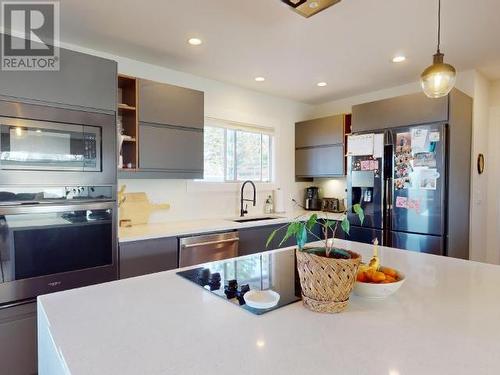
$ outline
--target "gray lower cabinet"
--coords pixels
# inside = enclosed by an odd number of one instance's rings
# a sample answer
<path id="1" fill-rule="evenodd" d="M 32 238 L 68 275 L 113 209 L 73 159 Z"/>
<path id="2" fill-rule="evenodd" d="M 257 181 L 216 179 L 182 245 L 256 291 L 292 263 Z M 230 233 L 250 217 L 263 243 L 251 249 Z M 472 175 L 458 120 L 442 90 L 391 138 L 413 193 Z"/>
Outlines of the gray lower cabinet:
<path id="1" fill-rule="evenodd" d="M 204 93 L 200 91 L 158 82 L 141 79 L 139 81 L 139 121 L 144 122 L 203 129 L 204 123 Z"/>
<path id="2" fill-rule="evenodd" d="M 178 241 L 177 237 L 170 237 L 168 238 L 163 238 L 137 241 L 120 243 L 119 248 L 119 271 L 121 279 L 174 269 L 178 267 Z"/>
<path id="3" fill-rule="evenodd" d="M 238 252 L 240 256 L 248 255 L 285 247 L 295 246 L 296 244 L 295 238 L 291 238 L 280 245 L 280 243 L 286 232 L 287 224 L 277 224 L 273 225 L 263 226 L 239 229 L 239 237 L 240 239 Z M 313 242 L 318 240 L 318 238 L 322 238 L 321 230 L 319 225 L 316 225 L 312 231 L 316 236 L 310 235 L 308 237 L 308 242 Z M 266 242 L 273 231 L 280 228 L 282 228 L 275 236 L 267 248 L 266 246 Z"/>
<path id="4" fill-rule="evenodd" d="M 141 122 L 139 126 L 139 169 L 142 171 L 161 172 L 165 172 L 164 178 L 202 178 L 204 161 L 203 152 L 203 131 L 200 129 L 192 129 L 176 127 L 164 126 Z"/>
<path id="5" fill-rule="evenodd" d="M 297 149 L 295 150 L 295 173 L 297 177 L 319 177 L 342 176 L 344 175 L 344 148 L 342 144 L 335 145 Z"/>
<path id="6" fill-rule="evenodd" d="M 11 375 L 28 375 L 37 373 L 37 329 L 36 302 L 29 303 L 0 309 L 0 373 Z"/>
<path id="7" fill-rule="evenodd" d="M 117 62 L 111 60 L 62 48 L 60 48 L 60 71 L 8 71 L 0 70 L 0 97 L 7 100 L 24 101 L 29 103 L 68 107 L 84 110 L 100 110 L 113 113 L 116 109 L 117 87 Z"/>

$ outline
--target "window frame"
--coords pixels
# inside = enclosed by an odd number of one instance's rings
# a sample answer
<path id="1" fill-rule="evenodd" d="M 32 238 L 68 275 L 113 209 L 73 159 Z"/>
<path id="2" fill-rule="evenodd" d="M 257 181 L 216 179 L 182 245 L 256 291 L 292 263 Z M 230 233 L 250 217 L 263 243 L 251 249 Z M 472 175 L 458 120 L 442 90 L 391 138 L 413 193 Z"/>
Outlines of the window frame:
<path id="1" fill-rule="evenodd" d="M 237 144 L 238 132 L 242 132 L 256 134 L 260 135 L 261 154 L 260 161 L 260 179 L 253 179 L 254 182 L 264 184 L 272 184 L 274 181 L 275 161 L 274 156 L 275 140 L 273 128 L 269 128 L 250 126 L 246 126 L 243 124 L 238 124 L 238 126 L 232 126 L 226 121 L 220 120 L 221 124 L 213 124 L 215 123 L 206 124 L 205 127 L 224 129 L 224 144 L 223 179 L 221 180 L 206 179 L 205 177 L 198 181 L 209 183 L 240 183 L 246 181 L 238 179 L 237 151 L 238 149 Z M 269 180 L 263 180 L 263 156 L 262 149 L 264 135 L 269 137 L 268 153 L 269 161 Z M 234 131 L 233 152 L 233 179 L 228 179 L 228 131 Z M 204 153 L 204 164 L 205 162 L 205 151 Z M 224 123 L 229 124 L 224 127 Z"/>

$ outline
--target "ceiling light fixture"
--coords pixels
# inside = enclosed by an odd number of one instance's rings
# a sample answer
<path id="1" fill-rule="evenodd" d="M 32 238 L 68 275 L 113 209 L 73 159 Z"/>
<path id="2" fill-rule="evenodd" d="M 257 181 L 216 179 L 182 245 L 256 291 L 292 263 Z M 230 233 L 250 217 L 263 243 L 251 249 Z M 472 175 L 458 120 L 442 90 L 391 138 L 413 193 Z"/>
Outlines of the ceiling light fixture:
<path id="1" fill-rule="evenodd" d="M 403 55 L 397 55 L 393 57 L 392 62 L 395 63 L 400 63 L 405 61 L 406 59 L 407 58 Z"/>
<path id="2" fill-rule="evenodd" d="M 437 50 L 433 57 L 433 64 L 425 69 L 421 76 L 421 85 L 424 92 L 429 98 L 437 98 L 445 96 L 451 91 L 455 84 L 456 78 L 456 70 L 452 65 L 444 63 L 444 55 L 440 51 L 441 12 L 441 0 L 438 0 L 438 17 Z"/>
<path id="3" fill-rule="evenodd" d="M 203 43 L 201 39 L 197 38 L 190 38 L 188 41 L 189 44 L 194 46 L 198 46 L 202 44 Z"/>
<path id="4" fill-rule="evenodd" d="M 318 88 L 319 87 L 323 87 L 327 86 L 327 83 L 325 82 L 321 82 L 317 83 Z"/>
<path id="5" fill-rule="evenodd" d="M 293 8 L 294 11 L 307 18 L 312 16 L 340 2 L 342 0 L 283 0 L 281 1 Z"/>
<path id="6" fill-rule="evenodd" d="M 266 81 L 265 80 L 265 78 L 260 76 L 258 77 L 257 78 L 256 76 L 255 81 L 260 82 Z"/>

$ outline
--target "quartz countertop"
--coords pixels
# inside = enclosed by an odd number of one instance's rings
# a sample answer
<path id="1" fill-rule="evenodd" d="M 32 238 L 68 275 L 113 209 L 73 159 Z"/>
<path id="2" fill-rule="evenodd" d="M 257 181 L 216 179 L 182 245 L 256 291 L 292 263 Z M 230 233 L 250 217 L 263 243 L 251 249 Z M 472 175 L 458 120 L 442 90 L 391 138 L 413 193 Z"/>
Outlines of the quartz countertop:
<path id="1" fill-rule="evenodd" d="M 323 375 L 339 374 L 400 375 L 447 374 L 460 375 L 500 373 L 498 354 L 500 350 L 500 266 L 380 247 L 381 264 L 394 267 L 406 274 L 406 282 L 396 294 L 384 300 L 371 300 L 352 296 L 347 311 L 333 315 L 311 312 L 298 302 L 260 316 L 256 316 L 214 295 L 169 271 L 41 296 L 38 300 L 39 357 L 39 375 L 69 374 L 78 375 L 224 374 Z M 372 246 L 353 242 L 337 240 L 337 245 L 360 252 L 365 260 L 371 256 Z"/>
<path id="2" fill-rule="evenodd" d="M 182 236 L 204 233 L 228 230 L 236 230 L 245 228 L 277 224 L 285 224 L 298 217 L 302 217 L 306 219 L 310 216 L 315 213 L 321 218 L 327 218 L 333 220 L 341 220 L 344 214 L 307 211 L 295 211 L 295 212 L 279 214 L 264 214 L 256 216 L 245 216 L 246 219 L 254 217 L 275 217 L 275 219 L 254 221 L 242 223 L 234 222 L 240 217 L 229 218 L 225 219 L 221 218 L 217 219 L 203 219 L 146 224 L 129 227 L 123 227 L 119 229 L 119 242 L 128 242 L 165 237 Z"/>

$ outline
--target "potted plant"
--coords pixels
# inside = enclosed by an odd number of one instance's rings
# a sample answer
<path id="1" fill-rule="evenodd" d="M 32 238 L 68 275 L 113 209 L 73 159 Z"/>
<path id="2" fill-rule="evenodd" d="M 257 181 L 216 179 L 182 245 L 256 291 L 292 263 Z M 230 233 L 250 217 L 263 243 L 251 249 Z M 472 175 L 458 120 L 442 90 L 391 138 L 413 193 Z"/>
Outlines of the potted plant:
<path id="1" fill-rule="evenodd" d="M 272 232 L 267 241 L 267 246 L 281 229 L 287 228 L 280 245 L 290 238 L 295 237 L 297 245 L 296 255 L 297 265 L 301 286 L 303 303 L 308 308 L 317 312 L 337 313 L 342 311 L 347 307 L 350 294 L 353 288 L 361 258 L 359 254 L 335 247 L 334 238 L 339 225 L 339 221 L 318 219 L 317 214 L 312 214 L 307 221 L 301 220 L 302 216 L 297 217 L 290 223 Z M 308 235 L 315 237 L 323 242 L 322 246 L 306 247 Z M 340 223 L 341 229 L 349 235 L 350 223 L 346 215 Z M 352 208 L 363 224 L 364 212 L 360 205 L 356 204 Z M 314 225 L 320 225 L 324 239 L 319 238 L 313 231 Z"/>

